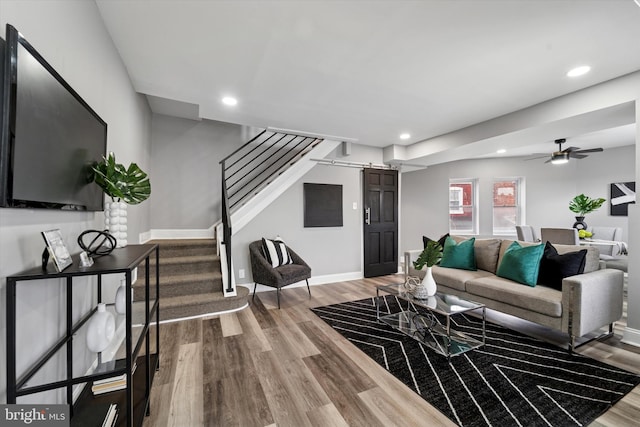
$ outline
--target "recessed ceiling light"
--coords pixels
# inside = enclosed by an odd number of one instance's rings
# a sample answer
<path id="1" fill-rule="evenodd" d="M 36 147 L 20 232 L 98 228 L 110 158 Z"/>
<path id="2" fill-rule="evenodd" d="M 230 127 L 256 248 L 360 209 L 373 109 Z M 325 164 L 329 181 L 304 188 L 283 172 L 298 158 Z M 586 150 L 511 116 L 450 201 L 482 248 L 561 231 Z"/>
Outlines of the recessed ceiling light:
<path id="1" fill-rule="evenodd" d="M 237 105 L 238 102 L 236 98 L 227 96 L 222 98 L 222 102 L 226 105 L 232 106 Z"/>
<path id="2" fill-rule="evenodd" d="M 409 139 L 412 136 L 408 133 L 403 133 L 399 135 L 400 139 L 405 140 Z"/>
<path id="3" fill-rule="evenodd" d="M 498 149 L 497 152 L 498 154 L 502 154 L 506 153 L 506 149 Z"/>
<path id="4" fill-rule="evenodd" d="M 567 72 L 567 76 L 570 77 L 577 77 L 585 74 L 589 72 L 591 68 L 591 67 L 587 65 L 585 65 L 574 68 Z"/>

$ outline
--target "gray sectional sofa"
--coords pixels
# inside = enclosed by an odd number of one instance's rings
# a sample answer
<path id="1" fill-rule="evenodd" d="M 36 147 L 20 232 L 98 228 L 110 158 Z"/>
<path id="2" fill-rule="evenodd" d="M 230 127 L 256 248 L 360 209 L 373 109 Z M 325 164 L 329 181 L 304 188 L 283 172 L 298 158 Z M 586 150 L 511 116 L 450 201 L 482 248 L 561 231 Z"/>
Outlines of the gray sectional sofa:
<path id="1" fill-rule="evenodd" d="M 533 287 L 521 284 L 496 276 L 496 272 L 506 250 L 514 240 L 488 239 L 476 239 L 474 245 L 477 271 L 463 270 L 434 266 L 432 272 L 438 287 L 438 291 L 454 295 L 485 304 L 489 308 L 540 324 L 569 334 L 569 350 L 574 350 L 576 343 L 575 339 L 608 325 L 611 334 L 614 322 L 621 318 L 623 306 L 623 288 L 624 274 L 620 270 L 601 268 L 598 249 L 588 246 L 562 245 L 553 245 L 560 254 L 586 249 L 587 253 L 585 263 L 584 273 L 562 279 L 562 291 L 540 285 Z M 424 277 L 424 271 L 415 270 L 412 265 L 422 250 L 405 251 L 405 275 Z M 458 242 L 467 238 L 459 236 L 450 236 Z M 524 247 L 533 243 L 518 242 Z"/>

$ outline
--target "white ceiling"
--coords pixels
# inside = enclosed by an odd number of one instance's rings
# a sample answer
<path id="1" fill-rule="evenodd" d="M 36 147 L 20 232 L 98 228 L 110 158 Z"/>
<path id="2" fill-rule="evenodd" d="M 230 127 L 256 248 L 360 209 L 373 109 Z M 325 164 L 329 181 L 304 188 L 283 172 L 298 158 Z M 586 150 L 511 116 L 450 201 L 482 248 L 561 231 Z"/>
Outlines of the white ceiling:
<path id="1" fill-rule="evenodd" d="M 97 0 L 101 15 L 130 74 L 135 90 L 150 96 L 150 104 L 155 112 L 176 111 L 178 116 L 209 119 L 260 127 L 275 127 L 357 139 L 359 143 L 372 146 L 407 145 L 479 123 L 640 69 L 640 7 L 632 0 L 532 0 L 317 1 Z M 634 126 L 615 127 L 610 133 L 595 132 L 568 142 L 581 148 L 606 147 L 635 144 Z M 553 151 L 553 138 L 521 147 L 514 155 Z M 573 80 L 564 75 L 571 67 L 588 63 L 593 71 Z M 226 95 L 237 96 L 239 103 L 233 108 L 219 102 Z M 413 137 L 402 142 L 398 135 L 406 131 Z"/>

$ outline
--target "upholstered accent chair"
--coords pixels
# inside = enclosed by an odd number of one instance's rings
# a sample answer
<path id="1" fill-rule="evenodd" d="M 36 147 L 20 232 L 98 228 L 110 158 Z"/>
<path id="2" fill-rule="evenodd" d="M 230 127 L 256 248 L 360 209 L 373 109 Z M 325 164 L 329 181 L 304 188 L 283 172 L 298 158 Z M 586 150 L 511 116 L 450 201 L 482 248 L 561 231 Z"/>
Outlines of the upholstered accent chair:
<path id="1" fill-rule="evenodd" d="M 311 276 L 311 269 L 305 261 L 289 247 L 286 246 L 293 263 L 279 266 L 274 268 L 264 254 L 262 240 L 252 242 L 249 246 L 250 258 L 254 285 L 254 289 L 252 299 L 254 299 L 257 286 L 258 283 L 267 286 L 277 288 L 277 298 L 278 308 L 280 308 L 280 288 L 305 280 L 308 288 L 309 296 L 311 296 L 309 284 L 308 280 Z"/>
<path id="2" fill-rule="evenodd" d="M 588 230 L 593 233 L 592 238 L 594 240 L 602 240 L 607 241 L 607 244 L 601 245 L 592 242 L 591 245 L 599 249 L 600 253 L 600 259 L 605 261 L 606 267 L 617 269 L 627 272 L 628 270 L 628 258 L 626 254 L 626 243 L 622 241 L 622 228 L 620 227 L 592 226 Z"/>
<path id="3" fill-rule="evenodd" d="M 577 229 L 573 228 L 541 228 L 541 239 L 543 243 L 549 241 L 550 243 L 570 245 L 579 245 L 580 241 Z"/>
<path id="4" fill-rule="evenodd" d="M 519 241 L 530 242 L 535 242 L 539 241 L 532 226 L 526 225 L 516 225 L 517 237 Z"/>
<path id="5" fill-rule="evenodd" d="M 618 242 L 622 245 L 622 227 L 615 227 L 593 226 L 588 229 L 592 234 L 592 240 L 604 240 L 610 242 Z M 592 243 L 592 246 L 596 246 L 599 250 L 601 259 L 611 259 L 620 252 L 620 248 L 614 245 L 598 245 Z"/>

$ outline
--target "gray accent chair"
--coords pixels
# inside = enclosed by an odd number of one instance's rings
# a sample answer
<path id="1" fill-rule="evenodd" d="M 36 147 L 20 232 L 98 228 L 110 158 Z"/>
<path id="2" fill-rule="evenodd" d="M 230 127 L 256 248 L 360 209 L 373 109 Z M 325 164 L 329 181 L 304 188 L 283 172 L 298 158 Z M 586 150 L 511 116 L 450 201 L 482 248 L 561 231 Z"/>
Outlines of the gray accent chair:
<path id="1" fill-rule="evenodd" d="M 549 242 L 553 244 L 575 245 L 579 245 L 580 241 L 579 237 L 578 230 L 574 228 L 541 228 L 541 236 L 542 242 Z"/>
<path id="2" fill-rule="evenodd" d="M 539 241 L 532 226 L 526 225 L 516 225 L 517 237 L 519 241 L 530 242 L 535 242 Z"/>
<path id="3" fill-rule="evenodd" d="M 307 263 L 288 246 L 287 249 L 294 263 L 277 267 L 274 268 L 264 255 L 262 244 L 262 240 L 252 242 L 249 246 L 250 257 L 254 287 L 252 301 L 255 297 L 255 294 L 258 283 L 267 286 L 277 288 L 277 298 L 278 308 L 280 308 L 280 288 L 305 280 L 308 288 L 309 296 L 311 296 L 309 284 L 308 280 L 311 276 L 311 269 Z"/>
<path id="4" fill-rule="evenodd" d="M 611 242 L 619 242 L 619 246 L 609 244 L 605 245 L 600 245 L 593 243 L 590 244 L 600 250 L 600 259 L 605 262 L 607 268 L 612 268 L 621 270 L 627 273 L 628 269 L 628 258 L 626 255 L 626 246 L 622 240 L 622 227 L 592 226 L 588 230 L 593 233 L 592 239 L 601 240 L 605 240 Z"/>

